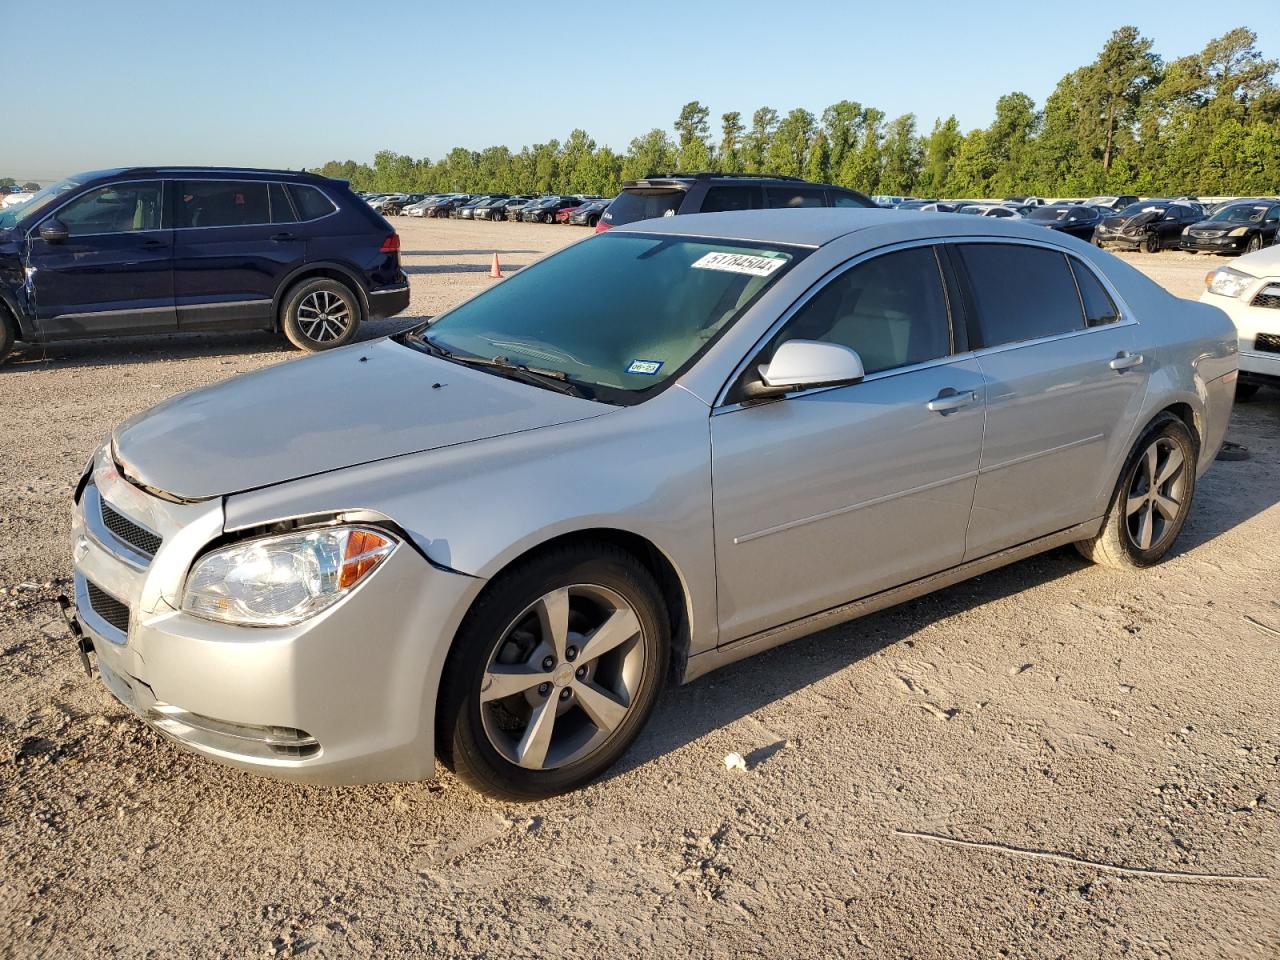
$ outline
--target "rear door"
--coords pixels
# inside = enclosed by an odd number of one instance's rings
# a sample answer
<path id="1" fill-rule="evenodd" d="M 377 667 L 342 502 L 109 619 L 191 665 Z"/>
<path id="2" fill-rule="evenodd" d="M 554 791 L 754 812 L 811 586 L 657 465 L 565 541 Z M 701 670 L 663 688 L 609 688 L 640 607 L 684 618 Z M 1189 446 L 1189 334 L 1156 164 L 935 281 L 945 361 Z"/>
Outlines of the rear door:
<path id="1" fill-rule="evenodd" d="M 956 262 L 966 276 L 978 324 L 969 331 L 987 384 L 986 427 L 965 559 L 973 559 L 1092 519 L 1101 492 L 1111 482 L 1146 391 L 1149 361 L 1135 352 L 1135 322 L 1121 313 L 1099 277 L 1087 265 L 1056 248 L 1025 243 L 955 243 Z"/>
<path id="2" fill-rule="evenodd" d="M 48 219 L 57 219 L 66 226 L 69 236 L 64 242 L 50 243 L 40 238 L 36 228 L 28 236 L 27 265 L 39 329 L 45 338 L 86 337 L 127 332 L 168 332 L 175 329 L 172 259 L 174 234 L 165 221 L 164 184 L 160 180 L 123 182 L 94 188 L 58 208 Z"/>
<path id="3" fill-rule="evenodd" d="M 947 287 L 935 247 L 915 246 L 866 258 L 839 272 L 796 309 L 752 364 L 767 363 L 777 345 L 791 339 L 829 341 L 853 348 L 862 358 L 868 376 L 857 384 L 795 393 L 778 400 L 720 406 L 711 417 L 715 536 L 721 642 L 726 643 L 959 564 L 963 555 L 983 431 L 983 381 L 975 359 L 964 350 L 964 329 L 951 323 Z"/>
<path id="4" fill-rule="evenodd" d="M 282 185 L 265 181 L 193 180 L 176 181 L 174 210 L 175 224 L 174 287 L 179 330 L 220 329 L 261 329 L 273 325 L 273 300 L 282 278 L 304 263 L 307 243 L 298 230 L 297 217 Z"/>

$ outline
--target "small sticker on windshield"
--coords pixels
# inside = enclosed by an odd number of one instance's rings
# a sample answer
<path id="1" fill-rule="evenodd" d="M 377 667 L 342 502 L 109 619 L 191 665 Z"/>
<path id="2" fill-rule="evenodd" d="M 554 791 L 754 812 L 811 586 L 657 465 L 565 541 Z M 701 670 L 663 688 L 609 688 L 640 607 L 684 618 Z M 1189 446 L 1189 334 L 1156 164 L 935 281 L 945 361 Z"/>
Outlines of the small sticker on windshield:
<path id="1" fill-rule="evenodd" d="M 663 365 L 663 361 L 635 359 L 626 368 L 626 373 L 648 376 L 653 376 L 657 374 Z"/>
<path id="2" fill-rule="evenodd" d="M 723 252 L 710 252 L 692 264 L 692 268 L 713 270 L 760 276 L 768 276 L 786 262 L 783 258 L 773 258 Z"/>

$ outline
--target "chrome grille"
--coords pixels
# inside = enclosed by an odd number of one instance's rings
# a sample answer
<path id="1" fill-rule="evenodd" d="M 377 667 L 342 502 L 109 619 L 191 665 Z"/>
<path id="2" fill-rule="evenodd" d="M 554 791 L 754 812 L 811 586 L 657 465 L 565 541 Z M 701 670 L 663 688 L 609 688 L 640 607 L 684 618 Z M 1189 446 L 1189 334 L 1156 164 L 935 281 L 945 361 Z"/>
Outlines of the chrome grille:
<path id="1" fill-rule="evenodd" d="M 127 634 L 129 626 L 130 612 L 128 606 L 108 594 L 92 582 L 85 580 L 87 593 L 93 612 L 103 620 L 121 632 Z"/>
<path id="2" fill-rule="evenodd" d="M 112 534 L 147 557 L 153 557 L 162 543 L 162 538 L 117 512 L 102 498 L 100 505 L 102 522 Z"/>
<path id="3" fill-rule="evenodd" d="M 1280 335 L 1265 333 L 1259 333 L 1255 338 L 1255 350 L 1280 354 Z"/>

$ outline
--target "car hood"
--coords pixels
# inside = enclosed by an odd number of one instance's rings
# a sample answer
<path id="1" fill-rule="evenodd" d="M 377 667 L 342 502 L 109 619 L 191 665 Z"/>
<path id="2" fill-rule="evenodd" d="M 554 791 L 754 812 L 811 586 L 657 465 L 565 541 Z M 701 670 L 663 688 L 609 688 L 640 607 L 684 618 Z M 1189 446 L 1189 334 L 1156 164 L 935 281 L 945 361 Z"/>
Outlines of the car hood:
<path id="1" fill-rule="evenodd" d="M 1238 257 L 1231 262 L 1231 269 L 1247 273 L 1258 278 L 1280 277 L 1280 246 L 1273 245 L 1256 252 Z"/>
<path id="2" fill-rule="evenodd" d="M 114 453 L 127 478 L 179 499 L 207 499 L 377 460 L 604 415 L 615 408 L 503 378 L 424 354 L 391 340 L 380 340 L 284 363 L 172 398 L 122 423 L 113 434 Z"/>

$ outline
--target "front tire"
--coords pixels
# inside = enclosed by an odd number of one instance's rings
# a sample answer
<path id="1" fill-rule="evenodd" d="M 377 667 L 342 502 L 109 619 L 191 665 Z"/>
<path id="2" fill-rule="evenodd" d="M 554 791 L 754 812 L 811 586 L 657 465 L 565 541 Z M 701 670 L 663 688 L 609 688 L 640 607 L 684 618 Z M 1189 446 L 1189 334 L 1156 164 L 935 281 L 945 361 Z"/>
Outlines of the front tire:
<path id="1" fill-rule="evenodd" d="M 1154 233 L 1148 235 L 1145 239 L 1143 245 L 1145 252 L 1152 254 L 1159 253 L 1162 249 L 1162 244 L 1159 235 Z"/>
<path id="2" fill-rule="evenodd" d="M 310 352 L 332 349 L 349 343 L 355 336 L 361 315 L 359 300 L 350 288 L 330 278 L 317 278 L 301 282 L 288 293 L 282 308 L 281 327 L 287 338 L 298 348 Z"/>
<path id="3" fill-rule="evenodd" d="M 1127 459 L 1100 531 L 1093 539 L 1076 542 L 1075 547 L 1085 558 L 1101 565 L 1119 569 L 1139 569 L 1152 566 L 1164 558 L 1185 523 L 1194 495 L 1199 445 L 1184 422 L 1173 414 L 1166 412 L 1156 417 L 1143 433 Z"/>
<path id="4" fill-rule="evenodd" d="M 1246 253 L 1253 253 L 1263 249 L 1263 240 L 1261 234 L 1255 234 L 1250 239 L 1246 245 L 1245 250 Z"/>
<path id="5" fill-rule="evenodd" d="M 670 655 L 670 630 L 666 607 L 654 578 L 632 555 L 606 543 L 565 546 L 524 560 L 491 584 L 468 615 L 455 640 L 440 680 L 441 699 L 437 717 L 437 750 L 443 763 L 475 790 L 497 798 L 520 801 L 539 799 L 577 788 L 598 777 L 628 749 L 646 723 L 663 686 Z"/>

